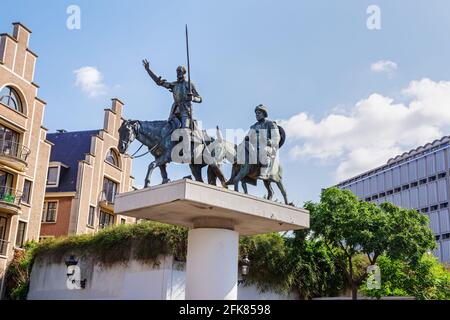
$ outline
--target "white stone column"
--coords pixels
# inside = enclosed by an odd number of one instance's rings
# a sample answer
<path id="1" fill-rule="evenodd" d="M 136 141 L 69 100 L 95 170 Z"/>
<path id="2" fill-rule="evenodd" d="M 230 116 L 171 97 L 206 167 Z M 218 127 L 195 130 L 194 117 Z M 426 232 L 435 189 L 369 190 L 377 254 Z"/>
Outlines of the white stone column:
<path id="1" fill-rule="evenodd" d="M 217 228 L 200 228 L 191 229 L 188 234 L 187 262 L 186 267 L 186 284 L 185 299 L 190 300 L 237 300 L 238 254 L 239 234 L 235 231 L 227 229 Z"/>

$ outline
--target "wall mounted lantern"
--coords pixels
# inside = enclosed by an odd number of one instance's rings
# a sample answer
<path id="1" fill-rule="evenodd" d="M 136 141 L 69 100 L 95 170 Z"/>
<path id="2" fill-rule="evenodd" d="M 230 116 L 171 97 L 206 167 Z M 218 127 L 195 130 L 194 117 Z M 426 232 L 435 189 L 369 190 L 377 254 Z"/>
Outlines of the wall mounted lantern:
<path id="1" fill-rule="evenodd" d="M 241 278 L 242 279 L 238 280 L 238 286 L 244 284 L 249 271 L 250 265 L 250 260 L 249 260 L 247 255 L 243 255 L 245 256 L 241 259 Z"/>

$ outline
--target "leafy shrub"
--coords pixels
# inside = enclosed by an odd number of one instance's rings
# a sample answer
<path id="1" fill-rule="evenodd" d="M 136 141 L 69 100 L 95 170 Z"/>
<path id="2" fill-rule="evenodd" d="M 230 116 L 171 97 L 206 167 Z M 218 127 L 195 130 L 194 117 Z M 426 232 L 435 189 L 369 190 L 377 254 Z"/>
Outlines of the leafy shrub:
<path id="1" fill-rule="evenodd" d="M 104 229 L 93 235 L 80 235 L 54 239 L 45 240 L 38 245 L 35 251 L 36 257 L 41 257 L 49 259 L 53 262 L 59 263 L 71 252 L 80 252 L 81 256 L 88 255 L 104 265 L 110 265 L 116 263 L 125 263 L 130 259 L 135 259 L 146 262 L 155 262 L 159 255 L 172 255 L 178 260 L 185 260 L 187 243 L 187 229 L 164 224 L 144 221 L 136 224 L 119 225 Z"/>
<path id="2" fill-rule="evenodd" d="M 13 258 L 8 267 L 5 277 L 5 284 L 6 290 L 5 299 L 12 300 L 24 300 L 27 296 L 31 271 L 34 260 L 34 254 L 38 245 L 37 242 L 32 241 L 25 244 L 24 249 L 15 249 Z"/>

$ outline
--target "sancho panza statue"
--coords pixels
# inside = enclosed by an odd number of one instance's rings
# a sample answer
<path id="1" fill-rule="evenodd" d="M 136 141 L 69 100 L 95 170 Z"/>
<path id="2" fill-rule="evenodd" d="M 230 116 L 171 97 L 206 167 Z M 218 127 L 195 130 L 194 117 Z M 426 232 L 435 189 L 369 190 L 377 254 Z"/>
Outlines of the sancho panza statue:
<path id="1" fill-rule="evenodd" d="M 279 148 L 279 144 L 281 139 L 278 127 L 275 121 L 267 119 L 268 115 L 267 108 L 261 104 L 255 107 L 255 114 L 257 122 L 251 126 L 249 135 L 254 134 L 253 140 L 251 136 L 249 141 L 253 141 L 253 146 L 257 151 L 257 155 L 258 163 L 261 165 L 259 178 L 264 180 L 269 179 L 274 175 L 274 165 L 277 152 Z"/>
<path id="2" fill-rule="evenodd" d="M 192 116 L 192 102 L 201 103 L 202 99 L 198 93 L 195 86 L 191 81 L 190 86 L 190 92 L 189 89 L 189 84 L 185 77 L 186 73 L 186 68 L 183 66 L 178 66 L 176 70 L 177 74 L 177 80 L 173 82 L 169 82 L 161 77 L 159 77 L 150 69 L 148 60 L 146 58 L 143 63 L 145 69 L 149 75 L 157 85 L 165 88 L 172 92 L 174 101 L 168 119 L 174 126 L 174 128 L 182 127 L 183 128 L 189 128 L 193 129 Z"/>
<path id="3" fill-rule="evenodd" d="M 282 180 L 282 169 L 277 157 L 277 153 L 280 148 L 285 142 L 286 136 L 284 129 L 278 125 L 275 121 L 268 119 L 268 112 L 266 106 L 261 104 L 255 107 L 255 114 L 257 122 L 252 125 L 244 140 L 237 148 L 237 162 L 233 164 L 232 173 L 230 178 L 226 183 L 227 185 L 234 184 L 236 192 L 238 189 L 238 183 L 241 182 L 245 193 L 247 193 L 246 183 L 256 185 L 258 179 L 263 180 L 265 186 L 268 192 L 267 199 L 272 199 L 273 191 L 270 185 L 272 182 L 276 183 L 284 198 L 285 204 L 289 204 Z"/>

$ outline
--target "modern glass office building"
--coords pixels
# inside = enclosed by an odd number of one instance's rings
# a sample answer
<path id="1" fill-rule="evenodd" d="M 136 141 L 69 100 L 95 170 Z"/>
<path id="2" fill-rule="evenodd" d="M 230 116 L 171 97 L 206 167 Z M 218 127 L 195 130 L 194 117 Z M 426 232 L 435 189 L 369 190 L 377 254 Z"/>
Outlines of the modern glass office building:
<path id="1" fill-rule="evenodd" d="M 450 225 L 449 200 L 450 136 L 446 136 L 441 139 L 417 148 L 389 160 L 386 164 L 339 183 L 337 187 L 350 190 L 360 198 L 369 201 L 379 204 L 385 202 L 390 202 L 401 207 L 414 209 L 428 216 L 430 220 L 430 226 L 436 236 L 437 248 L 434 253 L 443 262 L 450 262 Z"/>

